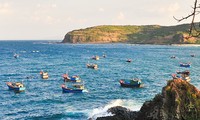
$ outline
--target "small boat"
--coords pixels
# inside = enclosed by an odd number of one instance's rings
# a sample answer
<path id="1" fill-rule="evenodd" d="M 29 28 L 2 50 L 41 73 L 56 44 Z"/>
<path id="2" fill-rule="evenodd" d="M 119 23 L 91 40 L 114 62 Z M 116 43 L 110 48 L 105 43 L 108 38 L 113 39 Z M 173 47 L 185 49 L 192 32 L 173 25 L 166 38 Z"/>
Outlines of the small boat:
<path id="1" fill-rule="evenodd" d="M 177 57 L 175 56 L 171 56 L 171 59 L 175 59 Z"/>
<path id="2" fill-rule="evenodd" d="M 63 74 L 64 82 L 81 82 L 81 81 L 80 77 L 76 75 L 72 76 L 70 76 L 67 74 Z"/>
<path id="3" fill-rule="evenodd" d="M 191 78 L 189 77 L 190 73 L 188 70 L 186 70 L 182 72 L 178 71 L 176 72 L 177 74 L 172 74 L 172 78 L 175 79 L 181 79 L 186 81 L 189 82 L 191 81 Z M 180 76 L 176 75 L 179 74 L 180 74 Z"/>
<path id="4" fill-rule="evenodd" d="M 13 57 L 17 59 L 19 56 L 20 55 L 15 53 L 13 56 Z"/>
<path id="5" fill-rule="evenodd" d="M 87 67 L 90 68 L 94 69 L 98 69 L 98 65 L 96 64 L 87 64 Z"/>
<path id="6" fill-rule="evenodd" d="M 133 60 L 130 59 L 126 60 L 126 62 L 133 62 L 131 61 Z"/>
<path id="7" fill-rule="evenodd" d="M 7 86 L 8 86 L 9 90 L 13 90 L 17 92 L 20 92 L 25 91 L 25 85 L 24 87 L 23 83 L 19 82 L 6 82 Z"/>
<path id="8" fill-rule="evenodd" d="M 100 56 L 95 55 L 97 56 L 93 56 L 92 59 L 97 60 L 101 59 L 98 57 Z"/>
<path id="9" fill-rule="evenodd" d="M 191 63 L 180 63 L 180 67 L 191 67 Z"/>
<path id="10" fill-rule="evenodd" d="M 135 87 L 143 87 L 143 84 L 140 79 L 135 78 L 133 79 L 122 79 L 119 81 L 121 86 L 124 87 L 134 88 Z"/>
<path id="11" fill-rule="evenodd" d="M 195 54 L 192 54 L 189 56 L 194 57 L 195 57 Z"/>
<path id="12" fill-rule="evenodd" d="M 48 77 L 48 72 L 46 72 L 40 71 L 41 78 L 44 79 L 48 79 L 49 75 Z"/>
<path id="13" fill-rule="evenodd" d="M 103 58 L 106 58 L 106 56 L 107 55 L 103 54 Z"/>
<path id="14" fill-rule="evenodd" d="M 68 87 L 64 84 L 61 85 L 61 86 L 63 93 L 81 93 L 85 91 L 84 89 L 84 85 L 80 84 L 73 85 L 73 87 L 71 88 Z"/>

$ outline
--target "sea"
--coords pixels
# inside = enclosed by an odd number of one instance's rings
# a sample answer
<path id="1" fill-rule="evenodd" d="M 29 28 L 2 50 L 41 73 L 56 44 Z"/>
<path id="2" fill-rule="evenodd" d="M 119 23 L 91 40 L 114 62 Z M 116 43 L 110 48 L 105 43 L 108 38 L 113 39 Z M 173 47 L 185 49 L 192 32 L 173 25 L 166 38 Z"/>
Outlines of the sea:
<path id="1" fill-rule="evenodd" d="M 126 44 L 59 44 L 58 41 L 0 41 L 0 119 L 3 120 L 80 120 L 86 120 L 90 118 L 94 120 L 98 117 L 113 115 L 106 111 L 111 107 L 118 106 L 122 106 L 134 111 L 138 111 L 144 102 L 152 99 L 157 94 L 161 93 L 162 89 L 167 83 L 167 81 L 172 79 L 171 74 L 180 71 L 189 70 L 191 73 L 191 83 L 199 89 L 200 89 L 200 63 L 200 46 L 187 46 L 165 45 L 148 45 Z M 63 93 L 61 86 L 64 82 L 62 76 L 65 72 L 72 76 L 73 75 L 79 75 L 88 92 L 80 93 Z M 140 78 L 144 84 L 144 88 L 122 88 L 119 83 L 119 79 L 130 79 L 133 78 Z M 6 82 L 23 82 L 26 87 L 25 92 L 17 93 L 8 89 Z M 41 79 L 40 74 L 39 74 L 41 70 L 49 72 L 49 79 L 45 80 Z M 94 63 L 99 65 L 97 70 L 87 68 L 86 63 Z M 180 62 L 185 63 L 189 62 L 192 63 L 191 68 L 183 68 L 179 66 Z M 100 60 L 94 60 L 90 58 L 96 55 L 100 56 Z M 127 59 L 133 59 L 130 63 L 126 62 Z M 18 58 L 13 57 L 14 54 L 19 54 Z M 176 56 L 176 59 L 171 59 L 171 56 Z M 191 57 L 190 54 L 195 54 L 195 57 Z M 72 83 L 65 83 L 67 86 Z M 107 57 L 103 57 L 104 53 Z"/>

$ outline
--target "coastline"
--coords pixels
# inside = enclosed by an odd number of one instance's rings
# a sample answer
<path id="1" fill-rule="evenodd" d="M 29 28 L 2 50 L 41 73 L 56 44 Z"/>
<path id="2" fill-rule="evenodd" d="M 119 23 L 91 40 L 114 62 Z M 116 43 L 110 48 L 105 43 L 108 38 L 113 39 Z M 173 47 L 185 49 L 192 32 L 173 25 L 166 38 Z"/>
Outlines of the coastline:
<path id="1" fill-rule="evenodd" d="M 188 47 L 192 46 L 196 47 L 200 47 L 200 44 L 172 44 L 172 46 L 188 46 Z"/>

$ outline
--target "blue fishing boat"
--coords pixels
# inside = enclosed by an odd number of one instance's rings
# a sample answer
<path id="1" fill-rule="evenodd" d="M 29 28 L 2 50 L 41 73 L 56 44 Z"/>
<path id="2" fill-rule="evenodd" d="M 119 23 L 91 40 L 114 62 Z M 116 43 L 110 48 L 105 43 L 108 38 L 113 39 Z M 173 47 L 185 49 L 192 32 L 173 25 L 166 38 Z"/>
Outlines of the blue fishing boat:
<path id="1" fill-rule="evenodd" d="M 180 67 L 191 67 L 191 63 L 180 63 Z"/>
<path id="2" fill-rule="evenodd" d="M 20 92 L 25 91 L 25 86 L 20 82 L 14 82 L 16 83 L 12 82 L 6 82 L 7 86 L 8 86 L 9 90 L 13 90 L 17 92 Z"/>
<path id="3" fill-rule="evenodd" d="M 84 85 L 80 84 L 73 85 L 73 87 L 71 88 L 68 87 L 64 84 L 61 85 L 63 93 L 81 93 L 85 91 L 84 89 Z"/>
<path id="4" fill-rule="evenodd" d="M 64 83 L 65 82 L 81 82 L 81 80 L 79 76 L 77 75 L 70 76 L 67 74 L 63 74 Z"/>
<path id="5" fill-rule="evenodd" d="M 135 87 L 143 87 L 143 84 L 140 79 L 133 78 L 135 79 L 122 79 L 119 81 L 121 86 L 124 87 L 134 88 Z"/>

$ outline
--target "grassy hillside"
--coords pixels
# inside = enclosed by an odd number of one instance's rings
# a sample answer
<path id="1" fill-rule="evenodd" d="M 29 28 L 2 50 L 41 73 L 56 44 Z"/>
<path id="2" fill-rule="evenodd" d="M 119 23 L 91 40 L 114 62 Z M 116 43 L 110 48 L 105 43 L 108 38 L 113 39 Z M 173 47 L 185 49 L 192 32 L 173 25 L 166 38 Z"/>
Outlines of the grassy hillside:
<path id="1" fill-rule="evenodd" d="M 182 24 L 184 25 L 170 26 L 149 25 L 141 26 L 135 26 L 131 25 L 123 26 L 115 26 L 111 25 L 97 26 L 84 29 L 75 30 L 70 32 L 66 34 L 64 40 L 61 42 L 66 43 L 105 43 L 122 42 L 126 43 L 145 44 L 174 44 L 189 43 L 196 44 L 200 43 L 198 39 L 195 38 L 185 39 L 186 38 L 189 27 L 190 27 L 189 24 Z"/>

